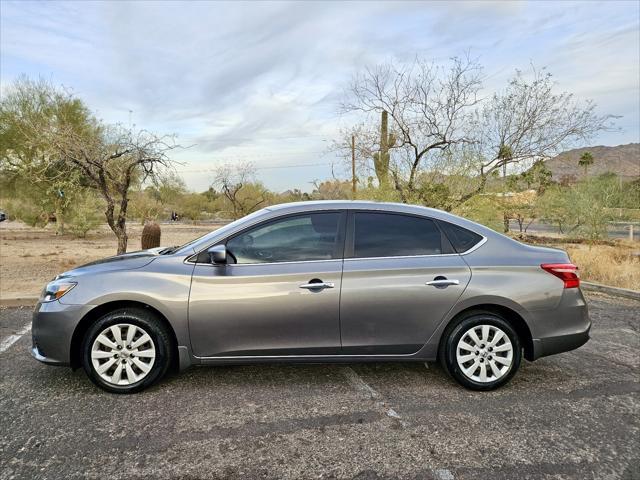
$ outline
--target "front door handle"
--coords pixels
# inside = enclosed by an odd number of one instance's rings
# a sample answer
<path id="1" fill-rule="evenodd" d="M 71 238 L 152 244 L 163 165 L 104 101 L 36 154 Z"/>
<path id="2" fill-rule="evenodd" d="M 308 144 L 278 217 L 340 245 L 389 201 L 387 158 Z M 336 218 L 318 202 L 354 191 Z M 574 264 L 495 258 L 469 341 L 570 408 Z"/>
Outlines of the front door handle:
<path id="1" fill-rule="evenodd" d="M 319 290 L 327 288 L 334 288 L 335 286 L 336 285 L 332 282 L 317 282 L 313 283 L 309 283 L 300 285 L 299 288 L 313 290 Z"/>
<path id="2" fill-rule="evenodd" d="M 459 280 L 454 279 L 438 278 L 437 278 L 432 281 L 426 282 L 426 285 L 438 287 L 444 287 L 452 285 L 458 285 L 460 284 Z"/>

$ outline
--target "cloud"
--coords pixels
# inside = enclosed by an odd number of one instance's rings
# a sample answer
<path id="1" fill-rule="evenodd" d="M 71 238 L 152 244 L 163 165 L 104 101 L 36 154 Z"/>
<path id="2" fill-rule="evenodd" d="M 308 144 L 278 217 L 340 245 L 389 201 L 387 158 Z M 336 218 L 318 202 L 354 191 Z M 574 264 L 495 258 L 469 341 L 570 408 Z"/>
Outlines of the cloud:
<path id="1" fill-rule="evenodd" d="M 273 188 L 305 187 L 313 179 L 330 176 L 335 156 L 326 153 L 328 143 L 347 120 L 337 114 L 339 100 L 351 76 L 362 67 L 391 59 L 410 61 L 417 55 L 442 61 L 469 50 L 485 65 L 487 93 L 502 87 L 516 68 L 527 69 L 531 61 L 538 67 L 547 65 L 562 88 L 586 97 L 594 97 L 603 112 L 622 114 L 626 134 L 605 134 L 597 143 L 624 143 L 638 140 L 640 120 L 634 111 L 638 112 L 639 4 L 626 2 L 588 3 L 456 2 L 53 2 L 2 2 L 0 45 L 2 50 L 0 82 L 4 85 L 19 74 L 40 75 L 73 88 L 106 122 L 128 122 L 130 117 L 137 125 L 163 133 L 177 132 L 181 144 L 194 146 L 178 154 L 186 170 L 206 170 L 226 161 L 249 158 L 263 168 L 265 181 Z M 207 175 L 187 173 L 190 186 L 199 189 L 208 185 Z M 328 166 L 270 170 L 266 167 L 324 162 Z"/>

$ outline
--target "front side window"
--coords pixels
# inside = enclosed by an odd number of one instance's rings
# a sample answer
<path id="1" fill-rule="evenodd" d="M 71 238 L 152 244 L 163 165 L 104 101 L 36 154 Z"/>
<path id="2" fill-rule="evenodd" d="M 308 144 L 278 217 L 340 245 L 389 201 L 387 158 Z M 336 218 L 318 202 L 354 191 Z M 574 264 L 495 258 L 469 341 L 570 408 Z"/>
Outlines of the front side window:
<path id="1" fill-rule="evenodd" d="M 354 226 L 354 258 L 428 255 L 442 254 L 442 245 L 441 234 L 434 221 L 425 218 L 396 214 L 374 213 L 363 213 L 355 213 Z"/>
<path id="2" fill-rule="evenodd" d="M 326 260 L 337 258 L 338 227 L 341 213 L 315 213 L 283 218 L 257 227 L 232 238 L 226 242 L 227 249 L 236 259 L 237 264 L 244 264 L 311 261 L 316 260 Z"/>

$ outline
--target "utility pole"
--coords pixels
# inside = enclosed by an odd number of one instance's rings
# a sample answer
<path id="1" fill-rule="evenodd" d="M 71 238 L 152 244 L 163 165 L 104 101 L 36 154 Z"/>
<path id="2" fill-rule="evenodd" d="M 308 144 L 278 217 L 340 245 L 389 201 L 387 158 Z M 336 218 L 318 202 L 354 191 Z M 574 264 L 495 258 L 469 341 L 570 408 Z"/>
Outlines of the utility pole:
<path id="1" fill-rule="evenodd" d="M 353 197 L 355 200 L 356 192 L 356 178 L 355 155 L 355 136 L 356 135 L 352 134 L 351 139 L 351 144 L 352 166 L 352 191 Z"/>

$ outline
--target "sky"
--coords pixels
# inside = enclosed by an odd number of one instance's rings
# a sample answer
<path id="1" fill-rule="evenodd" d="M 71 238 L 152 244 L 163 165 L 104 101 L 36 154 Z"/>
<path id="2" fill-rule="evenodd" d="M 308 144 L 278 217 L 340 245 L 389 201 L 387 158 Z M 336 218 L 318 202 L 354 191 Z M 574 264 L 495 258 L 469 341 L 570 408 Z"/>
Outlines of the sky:
<path id="1" fill-rule="evenodd" d="M 270 188 L 279 191 L 294 188 L 310 191 L 315 180 L 349 176 L 344 163 L 330 147 L 341 129 L 355 121 L 339 113 L 339 104 L 352 77 L 362 69 L 388 61 L 409 62 L 417 56 L 439 62 L 470 52 L 484 67 L 483 95 L 503 88 L 516 70 L 546 67 L 556 81 L 558 91 L 571 91 L 580 99 L 594 99 L 599 113 L 617 115 L 618 131 L 602 132 L 593 145 L 617 145 L 640 141 L 640 1 L 578 2 L 357 2 L 190 2 L 148 1 L 21 2 L 0 1 L 0 92 L 18 76 L 42 77 L 71 89 L 106 122 L 132 125 L 163 134 L 176 134 L 179 143 L 185 147 L 172 156 L 189 189 L 200 191 L 209 187 L 220 164 L 250 161 L 257 169 L 257 176 Z"/>

